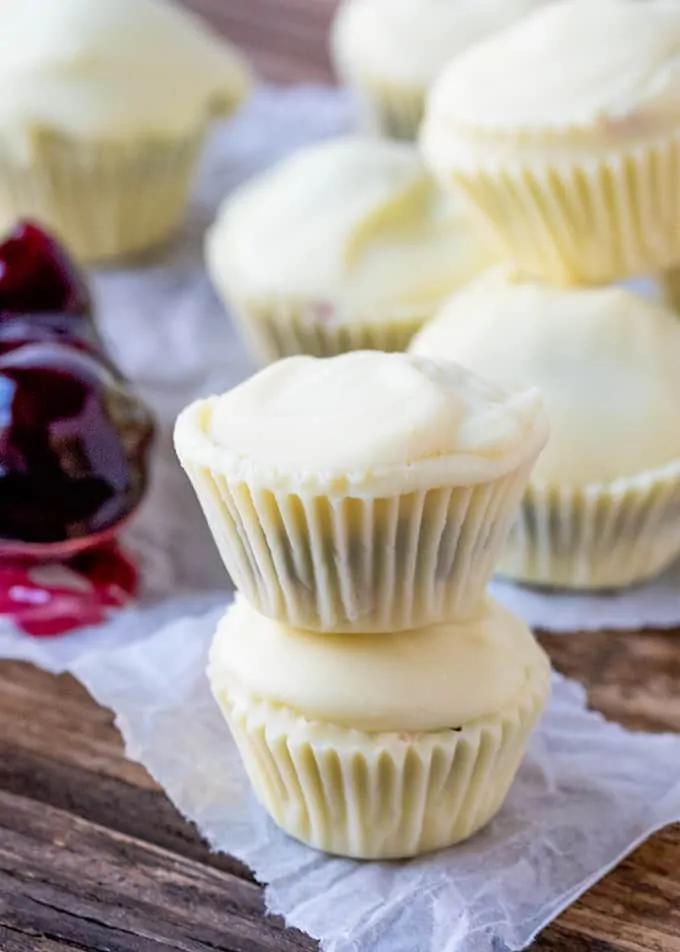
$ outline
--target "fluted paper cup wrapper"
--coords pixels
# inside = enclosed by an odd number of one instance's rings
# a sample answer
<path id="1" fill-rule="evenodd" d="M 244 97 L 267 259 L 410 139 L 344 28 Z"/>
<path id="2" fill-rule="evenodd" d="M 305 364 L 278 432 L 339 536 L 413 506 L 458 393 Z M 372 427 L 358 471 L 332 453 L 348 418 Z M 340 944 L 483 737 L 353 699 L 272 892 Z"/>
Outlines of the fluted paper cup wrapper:
<path id="1" fill-rule="evenodd" d="M 390 320 L 373 319 L 368 315 L 363 319 L 345 319 L 335 311 L 329 302 L 300 301 L 280 299 L 258 299 L 231 295 L 213 267 L 213 281 L 232 314 L 255 361 L 261 366 L 292 355 L 303 354 L 319 357 L 330 357 L 356 350 L 404 351 L 413 337 L 432 315 Z"/>
<path id="2" fill-rule="evenodd" d="M 680 556 L 680 462 L 635 478 L 621 479 L 609 485 L 592 485 L 579 490 L 568 487 L 528 487 L 498 567 L 500 575 L 532 584 L 581 589 L 613 588 L 627 586 L 658 575 Z"/>
<path id="3" fill-rule="evenodd" d="M 399 87 L 373 79 L 369 80 L 357 72 L 345 72 L 345 81 L 353 93 L 359 129 L 364 132 L 406 141 L 416 141 L 423 117 L 425 104 L 425 91 L 421 88 Z"/>
<path id="4" fill-rule="evenodd" d="M 409 141 L 416 140 L 425 109 L 426 89 L 421 86 L 397 85 L 376 75 L 369 76 L 366 70 L 356 66 L 353 47 L 343 35 L 343 31 L 331 30 L 331 53 L 336 73 L 342 84 L 350 90 L 356 113 L 357 124 L 361 132 Z"/>
<path id="5" fill-rule="evenodd" d="M 532 668 L 521 697 L 496 714 L 449 730 L 425 733 L 368 733 L 305 720 L 290 709 L 252 698 L 238 697 L 223 685 L 214 663 L 210 670 L 212 689 L 230 727 L 257 798 L 280 828 L 300 841 L 324 852 L 361 859 L 403 858 L 446 847 L 474 835 L 498 812 L 516 773 L 530 735 L 546 703 L 550 684 L 548 659 Z"/>
<path id="6" fill-rule="evenodd" d="M 680 313 L 680 260 L 677 267 L 666 271 L 661 276 L 660 281 L 661 295 L 664 303 L 673 310 Z"/>
<path id="7" fill-rule="evenodd" d="M 381 498 L 322 495 L 261 488 L 212 470 L 194 457 L 191 438 L 192 408 L 179 419 L 175 437 L 178 453 L 195 490 L 225 564 L 235 584 L 258 612 L 292 626 L 318 631 L 369 632 L 406 630 L 454 618 L 466 618 L 478 605 L 505 542 L 535 457 L 497 480 L 470 486 L 449 486 Z"/>
<path id="8" fill-rule="evenodd" d="M 559 283 L 601 284 L 663 270 L 680 261 L 680 138 L 671 138 L 612 155 L 563 157 L 553 163 L 514 159 L 511 165 L 492 159 L 458 161 L 453 142 L 450 148 L 451 162 L 434 154 L 430 159 L 445 183 L 457 188 L 484 219 L 504 256 L 526 274 Z"/>
<path id="9" fill-rule="evenodd" d="M 102 262 L 135 255 L 163 243 L 176 230 L 184 215 L 192 176 L 205 134 L 203 129 L 175 142 L 133 142 L 129 144 L 77 142 L 46 134 L 40 139 L 35 151 L 24 164 L 7 152 L 0 159 L 0 231 L 9 230 L 19 218 L 32 218 L 49 226 L 81 261 Z"/>

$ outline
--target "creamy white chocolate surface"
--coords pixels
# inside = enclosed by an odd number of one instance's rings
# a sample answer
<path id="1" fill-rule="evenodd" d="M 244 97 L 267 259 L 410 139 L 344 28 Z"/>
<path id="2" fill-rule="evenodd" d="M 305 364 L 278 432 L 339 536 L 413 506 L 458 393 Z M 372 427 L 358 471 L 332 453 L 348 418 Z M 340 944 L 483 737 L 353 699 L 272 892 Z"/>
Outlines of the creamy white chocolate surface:
<path id="1" fill-rule="evenodd" d="M 482 38 L 506 26 L 546 0 L 346 0 L 339 9 L 332 31 L 332 45 L 335 56 L 342 69 L 344 64 L 349 72 L 355 70 L 379 82 L 426 88 L 448 61 Z"/>
<path id="2" fill-rule="evenodd" d="M 259 486 L 319 485 L 341 490 L 349 484 L 370 491 L 402 491 L 433 486 L 473 483 L 503 475 L 537 452 L 546 439 L 546 424 L 540 396 L 534 388 L 511 392 L 493 385 L 455 365 L 406 355 L 373 351 L 348 353 L 334 358 L 292 357 L 275 363 L 224 395 L 196 403 L 181 414 L 176 427 L 176 443 L 180 457 Z"/>
<path id="3" fill-rule="evenodd" d="M 533 471 L 532 484 L 583 486 L 612 482 L 621 477 L 630 477 L 680 461 L 680 427 L 677 420 L 680 403 L 680 322 L 675 314 L 622 288 L 558 289 L 535 283 L 524 283 L 502 268 L 495 270 L 453 298 L 438 317 L 415 338 L 411 350 L 415 354 L 453 360 L 503 385 L 535 385 L 541 390 L 550 422 L 550 438 Z"/>
<path id="4" fill-rule="evenodd" d="M 208 263 L 215 282 L 235 298 L 290 300 L 292 305 L 303 302 L 320 321 L 354 320 L 395 321 L 429 317 L 449 294 L 473 278 L 494 261 L 494 256 L 469 220 L 449 196 L 444 196 L 426 173 L 414 145 L 358 136 L 346 136 L 304 148 L 236 191 L 223 206 L 207 240 Z"/>
<path id="5" fill-rule="evenodd" d="M 452 623 L 393 634 L 351 635 L 318 634 L 291 628 L 257 614 L 243 598 L 238 598 L 220 623 L 210 653 L 209 676 L 214 689 L 236 699 L 244 696 L 283 705 L 306 719 L 364 731 L 434 731 L 464 727 L 479 718 L 495 714 L 520 697 L 536 668 L 546 669 L 548 662 L 526 625 L 489 598 L 481 604 L 478 618 L 463 624 Z"/>
<path id="6" fill-rule="evenodd" d="M 119 140 L 186 135 L 201 129 L 210 118 L 230 112 L 244 97 L 250 74 L 233 46 L 213 33 L 204 22 L 172 0 L 13 0 L 3 5 L 0 38 L 0 134 L 5 149 L 25 148 L 42 133 L 55 133 L 87 140 Z"/>
<path id="7" fill-rule="evenodd" d="M 425 144 L 434 150 L 437 134 L 460 127 L 491 134 L 507 131 L 578 133 L 585 128 L 603 146 L 664 134 L 680 125 L 680 17 L 676 0 L 559 0 L 535 12 L 513 26 L 469 49 L 444 70 L 431 91 L 424 133 Z"/>

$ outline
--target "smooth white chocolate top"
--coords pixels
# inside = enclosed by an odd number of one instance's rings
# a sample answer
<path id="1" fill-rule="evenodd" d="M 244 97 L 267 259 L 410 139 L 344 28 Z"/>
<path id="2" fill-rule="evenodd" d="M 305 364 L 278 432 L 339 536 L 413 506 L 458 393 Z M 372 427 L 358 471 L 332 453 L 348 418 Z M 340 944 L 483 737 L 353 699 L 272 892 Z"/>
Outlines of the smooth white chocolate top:
<path id="1" fill-rule="evenodd" d="M 483 132 L 550 131 L 562 133 L 587 129 L 608 144 L 667 133 L 680 126 L 680 9 L 676 0 L 560 0 L 537 11 L 515 25 L 471 48 L 444 71 L 431 90 L 424 136 L 426 143 L 440 123 L 444 134 L 447 123 Z"/>
<path id="2" fill-rule="evenodd" d="M 204 22 L 171 0 L 12 0 L 2 6 L 2 28 L 0 32 L 0 134 L 5 147 L 24 145 L 34 136 L 49 132 L 93 140 L 184 135 L 199 130 L 213 117 L 230 112 L 243 99 L 249 80 L 249 73 L 235 48 L 212 32 Z"/>
<path id="3" fill-rule="evenodd" d="M 503 475 L 537 452 L 547 436 L 540 394 L 534 389 L 510 392 L 492 385 L 455 365 L 398 354 L 367 350 L 324 359 L 304 356 L 287 358 L 268 367 L 224 395 L 196 403 L 180 416 L 176 430 L 176 443 L 180 457 L 268 488 L 319 485 L 345 491 L 348 485 L 369 491 L 396 492 L 447 485 L 474 483 Z"/>
<path id="4" fill-rule="evenodd" d="M 479 617 L 464 624 L 451 623 L 392 634 L 319 634 L 291 628 L 257 614 L 240 596 L 221 620 L 210 652 L 209 675 L 214 690 L 223 690 L 234 700 L 257 699 L 283 705 L 309 720 L 368 731 L 434 731 L 465 726 L 479 718 L 499 713 L 507 704 L 517 702 L 536 666 L 547 667 L 548 661 L 525 624 L 489 598 L 480 607 Z"/>
<path id="5" fill-rule="evenodd" d="M 494 259 L 470 222 L 449 197 L 443 196 L 425 171 L 414 145 L 351 135 L 304 148 L 228 197 L 207 240 L 208 263 L 216 282 L 232 294 L 253 299 L 284 298 L 294 304 L 300 300 L 321 321 L 365 319 L 388 321 L 430 317 L 446 297 L 491 264 Z"/>
<path id="6" fill-rule="evenodd" d="M 368 77 L 396 85 L 427 87 L 449 60 L 482 38 L 506 26 L 527 13 L 546 0 L 345 0 L 338 10 L 332 30 L 332 48 L 342 73 L 344 63 L 350 72 L 353 67 Z"/>
<path id="7" fill-rule="evenodd" d="M 617 288 L 559 290 L 536 283 L 522 283 L 508 272 L 496 270 L 453 298 L 440 315 L 413 340 L 412 353 L 452 359 L 504 385 L 535 384 L 543 395 L 550 422 L 550 438 L 532 474 L 532 484 L 583 486 L 610 482 L 673 463 L 680 464 L 680 319 L 668 310 L 645 301 L 627 289 Z"/>

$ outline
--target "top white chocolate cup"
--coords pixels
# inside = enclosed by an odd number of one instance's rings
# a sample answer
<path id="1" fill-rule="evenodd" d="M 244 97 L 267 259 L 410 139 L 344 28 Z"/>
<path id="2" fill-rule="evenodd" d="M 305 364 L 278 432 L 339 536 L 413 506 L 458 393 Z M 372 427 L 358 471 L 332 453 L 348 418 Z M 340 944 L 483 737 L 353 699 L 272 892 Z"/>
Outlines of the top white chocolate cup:
<path id="1" fill-rule="evenodd" d="M 600 284 L 670 268 L 680 260 L 680 27 L 676 0 L 650 0 L 644 4 L 609 0 L 558 0 L 512 27 L 470 49 L 446 68 L 430 92 L 420 139 L 426 162 L 439 178 L 465 198 L 495 238 L 498 250 L 526 275 L 564 284 Z"/>
<path id="2" fill-rule="evenodd" d="M 272 366 L 223 397 L 199 401 L 181 414 L 174 433 L 178 454 L 193 483 L 228 570 L 236 584 L 261 613 L 304 629 L 341 631 L 390 631 L 432 623 L 474 611 L 492 572 L 532 466 L 547 437 L 547 424 L 537 390 L 510 392 L 490 386 L 456 366 L 394 354 L 358 352 L 331 359 L 293 358 Z"/>

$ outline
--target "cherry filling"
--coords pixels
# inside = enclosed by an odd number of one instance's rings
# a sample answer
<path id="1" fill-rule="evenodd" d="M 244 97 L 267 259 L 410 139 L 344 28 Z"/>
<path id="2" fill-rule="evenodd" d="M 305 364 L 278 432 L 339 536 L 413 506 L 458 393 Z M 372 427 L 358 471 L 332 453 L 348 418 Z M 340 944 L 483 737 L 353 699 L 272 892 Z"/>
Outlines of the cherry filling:
<path id="1" fill-rule="evenodd" d="M 136 508 L 145 490 L 147 456 L 153 428 L 149 412 L 127 390 L 125 384 L 90 355 L 55 343 L 25 343 L 7 350 L 0 341 L 0 548 L 46 545 L 96 537 L 118 526 Z"/>
<path id="2" fill-rule="evenodd" d="M 11 314 L 29 313 L 56 312 L 78 317 L 90 317 L 92 310 L 90 294 L 85 280 L 67 254 L 51 236 L 32 223 L 22 221 L 0 245 L 0 320 Z"/>
<path id="3" fill-rule="evenodd" d="M 139 503 L 146 488 L 149 451 L 155 425 L 145 404 L 136 397 L 103 348 L 92 319 L 92 305 L 86 281 L 57 242 L 33 224 L 23 223 L 0 246 L 0 615 L 8 615 L 24 630 L 35 635 L 54 634 L 103 620 L 108 609 L 124 604 L 133 594 L 136 583 L 135 569 L 111 540 Z"/>

